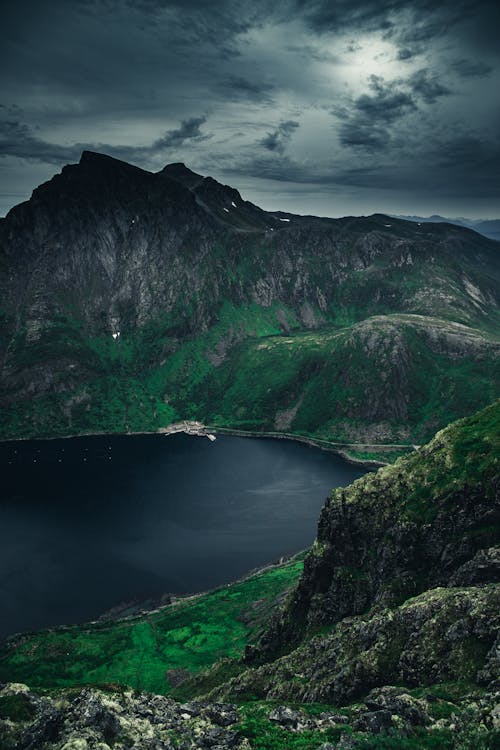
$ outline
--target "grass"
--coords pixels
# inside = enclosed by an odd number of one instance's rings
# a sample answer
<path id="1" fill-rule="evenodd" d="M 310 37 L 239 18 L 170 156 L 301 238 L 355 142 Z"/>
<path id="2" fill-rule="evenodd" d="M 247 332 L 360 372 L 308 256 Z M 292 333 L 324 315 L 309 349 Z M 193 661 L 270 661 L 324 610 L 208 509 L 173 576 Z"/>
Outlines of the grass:
<path id="1" fill-rule="evenodd" d="M 484 492 L 494 492 L 494 479 L 498 472 L 500 464 L 500 399 L 471 417 L 459 420 L 437 434 L 432 441 L 420 449 L 400 459 L 393 465 L 385 467 L 375 474 L 369 474 L 352 484 L 347 491 L 348 502 L 369 502 L 370 492 L 383 493 L 387 506 L 396 509 L 406 518 L 418 523 L 429 523 L 452 502 L 457 492 L 463 492 L 484 486 Z M 486 540 L 495 535 L 496 525 L 473 529 L 469 532 L 484 536 Z"/>
<path id="2" fill-rule="evenodd" d="M 20 372 L 42 361 L 54 374 L 54 384 L 49 393 L 33 398 L 8 398 L 9 405 L 3 407 L 0 437 L 52 437 L 65 434 L 114 433 L 155 430 L 179 419 L 196 419 L 215 426 L 254 431 L 280 431 L 326 440 L 360 444 L 350 449 L 352 457 L 385 462 L 394 460 L 401 449 L 376 449 L 382 443 L 410 445 L 424 443 L 437 429 L 488 404 L 500 395 L 499 361 L 494 341 L 477 330 L 418 315 L 380 315 L 342 328 L 328 323 L 313 331 L 300 330 L 295 313 L 281 304 L 265 308 L 252 304 L 238 306 L 225 301 L 210 329 L 194 337 L 174 325 L 177 313 L 162 314 L 139 329 L 123 330 L 121 337 L 86 335 L 82 324 L 70 316 L 56 316 L 34 342 L 20 329 L 9 350 L 9 367 Z M 437 337 L 460 334 L 474 343 L 470 352 L 457 356 L 444 345 L 437 348 L 428 334 L 430 326 Z M 286 334 L 281 328 L 284 319 L 290 330 Z"/>
<path id="3" fill-rule="evenodd" d="M 347 726 L 341 725 L 323 730 L 313 729 L 303 729 L 299 732 L 293 732 L 269 721 L 268 715 L 275 705 L 269 702 L 249 702 L 241 705 L 240 710 L 241 721 L 234 727 L 239 733 L 250 741 L 253 750 L 308 750 L 317 750 L 322 744 L 327 742 L 336 743 L 344 732 L 352 733 Z M 328 710 L 328 706 L 319 706 L 318 710 Z M 312 712 L 313 707 L 308 705 L 307 709 Z"/>
<path id="4" fill-rule="evenodd" d="M 209 667 L 217 660 L 239 658 L 249 640 L 257 637 L 277 603 L 298 580 L 303 566 L 302 555 L 285 564 L 267 569 L 244 580 L 202 595 L 183 600 L 148 614 L 120 621 L 42 631 L 9 639 L 0 650 L 0 681 L 24 682 L 32 687 L 66 687 L 85 684 L 116 683 L 162 694 L 172 692 L 179 678 L 193 676 Z"/>

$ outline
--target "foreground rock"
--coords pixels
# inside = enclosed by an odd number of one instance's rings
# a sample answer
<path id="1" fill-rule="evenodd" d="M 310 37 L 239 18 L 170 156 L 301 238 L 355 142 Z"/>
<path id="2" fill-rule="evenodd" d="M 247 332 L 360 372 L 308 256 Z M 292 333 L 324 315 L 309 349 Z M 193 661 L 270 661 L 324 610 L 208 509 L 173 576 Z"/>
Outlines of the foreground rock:
<path id="1" fill-rule="evenodd" d="M 161 696 L 120 690 L 116 686 L 101 690 L 84 688 L 62 691 L 48 695 L 39 695 L 24 685 L 11 683 L 0 688 L 0 747 L 4 750 L 174 750 L 250 750 L 299 748 L 303 750 L 353 750 L 357 748 L 445 748 L 452 750 L 493 749 L 500 730 L 500 692 L 471 689 L 459 698 L 454 694 L 456 686 L 434 686 L 425 691 L 392 686 L 374 689 L 360 702 L 345 707 L 342 711 L 326 710 L 310 713 L 305 705 L 300 709 L 283 704 L 272 707 L 257 703 L 243 704 L 239 709 L 229 704 L 212 704 L 200 701 L 180 704 Z"/>
<path id="2" fill-rule="evenodd" d="M 112 747 L 116 750 L 190 750 L 194 749 L 241 750 L 249 747 L 247 740 L 230 727 L 239 719 L 235 706 L 200 703 L 185 706 L 165 697 L 129 691 L 88 689 L 67 690 L 51 696 L 41 696 L 24 685 L 9 683 L 0 690 L 0 747 L 4 750 L 105 750 Z"/>

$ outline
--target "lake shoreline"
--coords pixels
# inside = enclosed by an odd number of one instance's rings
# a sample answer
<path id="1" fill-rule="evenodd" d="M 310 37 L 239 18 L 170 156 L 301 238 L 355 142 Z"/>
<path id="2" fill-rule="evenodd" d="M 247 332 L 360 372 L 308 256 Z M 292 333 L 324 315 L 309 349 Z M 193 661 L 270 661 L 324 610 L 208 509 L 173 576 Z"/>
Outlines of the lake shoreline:
<path id="1" fill-rule="evenodd" d="M 232 582 L 309 546 L 316 535 L 317 516 L 334 486 L 347 486 L 367 471 L 330 452 L 303 449 L 297 440 L 244 440 L 229 435 L 218 440 L 218 450 L 212 452 L 209 441 L 182 437 L 186 424 L 177 422 L 170 442 L 151 437 L 162 433 L 144 432 L 127 441 L 125 434 L 98 434 L 4 442 L 1 448 L 5 470 L 5 503 L 0 505 L 0 544 L 4 552 L 3 579 L 37 584 L 26 601 L 18 602 L 18 583 L 8 583 L 6 613 L 0 632 L 3 636 L 57 626 L 132 615 Z M 28 559 L 32 561 L 23 579 L 19 574 Z M 69 596 L 77 579 L 80 596 Z M 20 528 L 26 543 L 19 547 Z M 201 433 L 214 433 L 210 426 Z"/>
<path id="2" fill-rule="evenodd" d="M 226 427 L 207 426 L 200 422 L 185 420 L 185 421 L 151 431 L 109 432 L 87 432 L 64 435 L 41 437 L 22 437 L 6 439 L 0 439 L 0 444 L 34 441 L 49 441 L 79 438 L 98 437 L 161 436 L 167 437 L 171 435 L 182 434 L 198 437 L 207 437 L 211 435 L 223 435 L 239 437 L 262 438 L 294 441 L 337 455 L 352 465 L 376 469 L 385 466 L 389 463 L 370 459 L 355 458 L 340 447 L 335 446 L 321 439 L 316 439 L 290 433 L 242 431 L 236 428 Z M 177 426 L 182 424 L 187 426 L 183 428 Z"/>
<path id="3" fill-rule="evenodd" d="M 305 557 L 310 548 L 308 547 L 281 557 L 277 560 L 252 569 L 241 576 L 229 582 L 200 591 L 190 593 L 170 595 L 166 592 L 163 596 L 172 596 L 171 601 L 152 607 L 141 607 L 141 602 L 136 602 L 137 611 L 127 615 L 106 616 L 111 610 L 106 611 L 96 619 L 80 622 L 50 626 L 38 629 L 16 632 L 0 638 L 0 644 L 25 638 L 29 636 L 47 633 L 67 632 L 76 628 L 105 629 L 108 625 L 136 620 L 162 611 L 169 607 L 173 608 L 223 590 L 235 585 L 242 583 L 267 571 L 280 568 L 289 564 L 301 556 Z M 129 606 L 135 606 L 132 602 Z"/>

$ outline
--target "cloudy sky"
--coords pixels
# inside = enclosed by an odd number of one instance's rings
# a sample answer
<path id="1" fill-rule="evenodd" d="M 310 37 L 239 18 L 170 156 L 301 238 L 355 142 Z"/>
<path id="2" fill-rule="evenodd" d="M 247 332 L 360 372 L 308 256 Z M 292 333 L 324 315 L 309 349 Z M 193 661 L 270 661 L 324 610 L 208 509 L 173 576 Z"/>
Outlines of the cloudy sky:
<path id="1" fill-rule="evenodd" d="M 65 164 L 78 161 L 82 148 L 102 151 L 156 172 L 169 162 L 183 161 L 191 168 L 237 187 L 245 197 L 268 209 L 336 216 L 376 212 L 432 214 L 479 218 L 500 217 L 500 6 L 493 0 L 176 0 L 2 0 L 0 15 L 0 215 L 30 195 L 33 187 L 49 178 Z"/>

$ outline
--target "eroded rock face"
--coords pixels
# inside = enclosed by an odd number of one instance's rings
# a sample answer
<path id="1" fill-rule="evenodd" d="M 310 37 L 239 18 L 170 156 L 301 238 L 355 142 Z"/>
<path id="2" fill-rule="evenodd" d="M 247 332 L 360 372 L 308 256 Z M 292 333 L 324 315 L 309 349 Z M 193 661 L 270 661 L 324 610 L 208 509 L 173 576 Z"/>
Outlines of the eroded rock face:
<path id="1" fill-rule="evenodd" d="M 475 416 L 452 425 L 439 433 L 432 442 L 410 456 L 356 481 L 348 488 L 335 490 L 323 508 L 319 522 L 317 539 L 305 562 L 304 571 L 296 590 L 284 609 L 276 614 L 258 646 L 248 648 L 246 658 L 249 663 L 268 660 L 289 650 L 309 631 L 337 623 L 344 618 L 399 605 L 411 597 L 438 586 L 471 586 L 500 581 L 498 557 L 500 518 L 500 480 L 497 453 L 500 406 L 499 402 Z"/>
<path id="2" fill-rule="evenodd" d="M 338 623 L 332 633 L 312 638 L 289 654 L 261 667 L 244 672 L 210 694 L 213 699 L 240 699 L 251 693 L 265 699 L 328 703 L 342 705 L 378 688 L 393 684 L 400 684 L 414 687 L 459 680 L 474 682 L 479 681 L 494 690 L 495 686 L 489 675 L 493 672 L 497 657 L 496 638 L 500 623 L 500 584 L 463 589 L 441 588 L 428 591 L 396 608 L 369 615 L 347 618 Z M 380 690 L 372 692 L 367 706 L 376 711 L 391 711 L 398 707 L 398 713 L 406 716 L 413 723 L 425 723 L 417 702 L 402 703 L 394 692 Z"/>
<path id="3" fill-rule="evenodd" d="M 218 748 L 222 750 L 242 750 L 249 747 L 247 741 L 231 728 L 239 719 L 235 705 L 198 703 L 195 711 L 165 697 L 129 691 L 103 691 L 96 689 L 79 689 L 63 691 L 55 697 L 40 696 L 25 686 L 6 684 L 0 691 L 0 704 L 16 695 L 17 705 L 10 701 L 11 718 L 0 719 L 0 745 L 3 750 L 90 750 L 106 750 L 111 747 L 117 750 L 193 750 L 197 748 Z M 31 710 L 32 716 L 28 719 L 27 708 Z"/>

